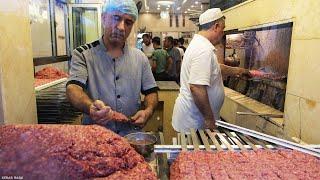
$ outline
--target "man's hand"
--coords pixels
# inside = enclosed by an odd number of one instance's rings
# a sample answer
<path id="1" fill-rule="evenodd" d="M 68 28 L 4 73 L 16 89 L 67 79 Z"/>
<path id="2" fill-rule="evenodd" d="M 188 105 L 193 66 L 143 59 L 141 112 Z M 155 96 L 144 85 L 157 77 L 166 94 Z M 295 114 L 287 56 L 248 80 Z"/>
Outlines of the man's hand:
<path id="1" fill-rule="evenodd" d="M 138 111 L 134 116 L 131 117 L 132 121 L 133 119 L 132 123 L 141 127 L 143 127 L 147 121 L 149 117 L 150 117 L 152 113 L 150 111 L 146 110 L 142 110 Z"/>
<path id="2" fill-rule="evenodd" d="M 216 129 L 215 120 L 213 119 L 205 119 L 204 124 L 205 122 L 204 127 L 206 129 L 215 130 Z"/>
<path id="3" fill-rule="evenodd" d="M 247 78 L 252 77 L 252 76 L 249 70 L 247 69 L 242 68 L 238 68 L 238 76 L 242 77 L 246 77 Z"/>
<path id="4" fill-rule="evenodd" d="M 90 116 L 93 121 L 97 124 L 104 125 L 110 120 L 112 119 L 114 113 L 110 107 L 105 105 L 104 102 L 103 102 L 99 100 L 95 100 L 90 106 Z"/>

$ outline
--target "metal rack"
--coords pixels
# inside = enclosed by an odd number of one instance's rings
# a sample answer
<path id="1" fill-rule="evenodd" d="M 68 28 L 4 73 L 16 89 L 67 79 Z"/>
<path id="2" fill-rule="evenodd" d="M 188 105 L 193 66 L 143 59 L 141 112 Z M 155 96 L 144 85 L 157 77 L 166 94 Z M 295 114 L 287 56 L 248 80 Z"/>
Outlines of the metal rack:
<path id="1" fill-rule="evenodd" d="M 255 150 L 260 149 L 266 149 L 287 148 L 297 150 L 320 158 L 320 150 L 318 149 L 305 146 L 278 138 L 265 134 L 221 121 L 219 121 L 216 123 L 219 128 L 214 131 L 208 130 L 210 129 L 196 131 L 193 129 L 190 130 L 190 134 L 180 133 L 177 134 L 177 139 L 178 143 L 175 145 L 155 145 L 155 153 L 178 153 L 181 151 L 202 150 L 213 151 L 221 151 L 225 150 L 234 151 Z"/>

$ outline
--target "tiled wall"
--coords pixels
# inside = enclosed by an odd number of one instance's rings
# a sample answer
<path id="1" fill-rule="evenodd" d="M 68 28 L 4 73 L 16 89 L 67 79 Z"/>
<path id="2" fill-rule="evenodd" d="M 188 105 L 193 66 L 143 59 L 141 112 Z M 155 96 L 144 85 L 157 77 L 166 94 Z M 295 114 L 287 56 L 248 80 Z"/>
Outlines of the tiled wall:
<path id="1" fill-rule="evenodd" d="M 30 23 L 28 15 L 28 0 L 19 0 L 7 1 L 1 0 L 0 3 L 0 77 L 1 88 L 0 93 L 0 106 L 1 110 L 0 113 L 1 123 L 9 124 L 20 123 L 28 124 L 37 122 L 36 111 L 35 95 L 33 83 L 34 83 L 33 72 L 32 47 L 31 40 Z"/>
<path id="2" fill-rule="evenodd" d="M 247 28 L 270 23 L 278 23 L 292 21 L 293 25 L 292 39 L 291 46 L 289 63 L 288 78 L 285 109 L 285 131 L 288 136 L 293 136 L 299 138 L 308 143 L 313 143 L 320 144 L 320 67 L 319 55 L 320 43 L 320 23 L 319 19 L 320 9 L 320 1 L 316 0 L 280 0 L 249 0 L 244 3 L 224 11 L 226 18 L 226 30 L 242 28 Z"/>

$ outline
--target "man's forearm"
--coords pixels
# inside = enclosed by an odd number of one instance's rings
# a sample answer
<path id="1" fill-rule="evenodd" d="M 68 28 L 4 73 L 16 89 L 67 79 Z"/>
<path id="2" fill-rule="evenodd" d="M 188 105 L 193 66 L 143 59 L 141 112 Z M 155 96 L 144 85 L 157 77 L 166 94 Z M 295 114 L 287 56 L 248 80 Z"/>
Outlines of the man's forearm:
<path id="1" fill-rule="evenodd" d="M 74 107 L 87 114 L 90 114 L 90 106 L 93 102 L 83 90 L 82 87 L 79 86 L 74 84 L 69 84 L 67 87 L 66 94 L 69 101 Z"/>
<path id="2" fill-rule="evenodd" d="M 153 113 L 156 107 L 157 107 L 158 101 L 158 93 L 156 92 L 152 93 L 151 93 L 145 96 L 144 99 L 145 110 L 148 111 L 149 115 L 148 113 L 149 117 L 153 114 Z"/>
<path id="3" fill-rule="evenodd" d="M 241 68 L 228 66 L 223 64 L 220 64 L 221 73 L 223 77 L 232 76 L 236 76 L 241 75 Z"/>
<path id="4" fill-rule="evenodd" d="M 190 89 L 194 100 L 196 105 L 200 111 L 203 116 L 205 120 L 210 120 L 214 119 L 214 116 L 212 111 L 211 108 L 207 92 L 206 86 L 202 85 L 196 85 L 190 84 Z"/>

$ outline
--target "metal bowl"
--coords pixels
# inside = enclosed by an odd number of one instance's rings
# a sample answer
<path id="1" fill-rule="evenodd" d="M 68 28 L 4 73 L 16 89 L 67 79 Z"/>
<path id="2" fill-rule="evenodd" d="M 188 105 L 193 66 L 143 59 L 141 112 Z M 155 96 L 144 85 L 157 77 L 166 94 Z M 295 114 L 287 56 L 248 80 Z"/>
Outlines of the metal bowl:
<path id="1" fill-rule="evenodd" d="M 144 157 L 150 157 L 151 154 L 154 150 L 154 145 L 155 145 L 157 141 L 157 137 L 154 134 L 150 133 L 142 132 L 138 132 L 136 133 L 132 133 L 125 136 L 125 137 L 129 142 L 132 147 L 140 154 Z"/>

